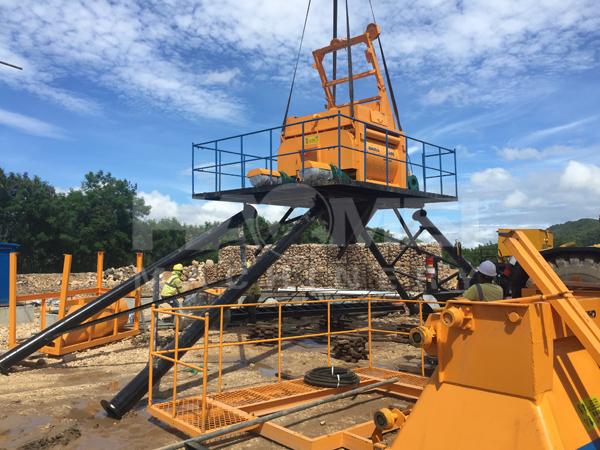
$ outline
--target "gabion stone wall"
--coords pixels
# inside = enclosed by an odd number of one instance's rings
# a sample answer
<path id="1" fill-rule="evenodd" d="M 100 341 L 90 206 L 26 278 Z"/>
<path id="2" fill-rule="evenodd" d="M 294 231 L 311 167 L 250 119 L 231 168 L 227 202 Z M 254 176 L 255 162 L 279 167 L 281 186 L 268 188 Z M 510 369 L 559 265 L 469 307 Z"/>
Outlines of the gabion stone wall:
<path id="1" fill-rule="evenodd" d="M 336 257 L 340 249 L 335 245 L 306 244 L 304 245 L 293 245 L 268 271 L 260 280 L 261 286 L 269 288 L 290 287 L 320 287 L 346 289 L 372 289 L 391 290 L 392 288 L 380 266 L 367 248 L 362 244 L 350 245 L 343 257 L 339 261 Z M 217 278 L 222 279 L 238 273 L 241 267 L 240 247 L 227 247 L 220 250 L 217 268 Z M 425 255 L 418 255 L 415 249 L 409 249 L 395 266 L 399 270 L 418 277 L 425 277 Z M 383 243 L 378 245 L 384 257 L 391 263 L 403 246 L 396 243 Z M 398 275 L 399 279 L 407 291 L 419 292 L 424 289 L 424 284 L 408 277 Z M 438 243 L 423 243 L 418 246 L 436 255 L 441 256 L 441 249 Z M 440 264 L 439 280 L 451 274 L 453 270 L 448 266 Z M 247 246 L 247 261 L 254 263 L 256 246 Z"/>

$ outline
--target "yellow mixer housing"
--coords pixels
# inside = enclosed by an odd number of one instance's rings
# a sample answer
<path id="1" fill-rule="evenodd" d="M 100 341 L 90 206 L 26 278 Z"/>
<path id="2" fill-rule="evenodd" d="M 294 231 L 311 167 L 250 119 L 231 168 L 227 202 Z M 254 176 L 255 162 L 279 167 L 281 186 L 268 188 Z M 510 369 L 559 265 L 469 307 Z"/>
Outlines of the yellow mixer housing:
<path id="1" fill-rule="evenodd" d="M 349 77 L 329 81 L 323 66 L 324 57 L 331 53 L 342 50 L 348 47 L 346 39 L 333 39 L 330 45 L 312 52 L 316 63 L 312 66 L 318 70 L 327 100 L 326 111 L 312 115 L 288 118 L 281 137 L 282 141 L 278 151 L 278 171 L 303 179 L 303 160 L 305 168 L 331 170 L 331 165 L 338 167 L 348 176 L 354 180 L 405 188 L 407 188 L 406 141 L 404 134 L 395 123 L 384 81 L 373 46 L 373 41 L 379 37 L 380 29 L 376 24 L 370 24 L 364 33 L 350 40 L 350 45 L 365 44 L 367 48 L 365 52 L 367 62 L 373 69 L 352 75 L 353 80 L 373 76 L 376 80 L 378 91 L 376 96 L 336 106 L 331 87 L 349 82 Z"/>

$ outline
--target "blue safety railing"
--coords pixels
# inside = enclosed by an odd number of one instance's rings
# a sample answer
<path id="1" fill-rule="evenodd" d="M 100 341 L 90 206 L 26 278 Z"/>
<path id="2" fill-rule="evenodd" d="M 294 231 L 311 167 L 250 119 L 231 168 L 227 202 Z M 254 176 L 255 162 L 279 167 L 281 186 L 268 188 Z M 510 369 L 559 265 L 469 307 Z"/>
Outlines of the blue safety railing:
<path id="1" fill-rule="evenodd" d="M 302 168 L 304 171 L 305 153 L 332 149 L 337 149 L 339 169 L 341 165 L 343 148 L 363 154 L 363 174 L 367 173 L 367 156 L 385 158 L 386 170 L 386 185 L 390 185 L 389 172 L 389 165 L 391 161 L 406 163 L 406 177 L 413 174 L 418 178 L 420 192 L 439 194 L 457 198 L 456 151 L 381 128 L 371 123 L 352 118 L 339 113 L 334 115 L 315 118 L 300 122 L 192 145 L 192 193 L 220 192 L 226 190 L 251 187 L 250 182 L 246 180 L 248 171 L 260 167 L 272 173 L 277 170 L 277 162 L 279 157 L 301 154 Z M 342 118 L 350 119 L 359 132 L 362 127 L 363 136 L 367 136 L 367 129 L 378 131 L 385 135 L 386 146 L 384 155 L 379 155 L 367 150 L 367 139 L 364 139 L 364 149 L 358 149 L 341 145 Z M 331 146 L 306 149 L 304 137 L 312 122 L 337 119 L 338 142 Z M 297 151 L 278 155 L 279 142 L 275 143 L 284 129 L 302 126 L 302 148 Z M 395 158 L 389 156 L 389 138 L 406 139 L 407 160 Z M 199 185 L 203 188 L 196 192 Z M 314 134 L 311 129 L 309 136 Z"/>

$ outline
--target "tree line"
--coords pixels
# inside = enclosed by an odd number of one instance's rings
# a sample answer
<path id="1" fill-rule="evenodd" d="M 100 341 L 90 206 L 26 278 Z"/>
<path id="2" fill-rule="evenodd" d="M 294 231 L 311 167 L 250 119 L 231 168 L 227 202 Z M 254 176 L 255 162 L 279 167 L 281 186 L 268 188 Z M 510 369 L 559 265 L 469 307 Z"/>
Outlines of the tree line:
<path id="1" fill-rule="evenodd" d="M 105 267 L 120 267 L 135 263 L 135 251 L 144 251 L 144 266 L 150 265 L 196 237 L 217 226 L 219 222 L 206 222 L 201 225 L 190 225 L 181 223 L 175 218 L 156 220 L 148 218 L 151 208 L 137 192 L 137 185 L 125 179 L 119 179 L 101 170 L 85 174 L 80 188 L 62 192 L 40 177 L 6 171 L 0 168 L 0 242 L 19 244 L 18 273 L 53 273 L 62 271 L 64 253 L 72 255 L 72 272 L 95 271 L 97 251 L 105 251 L 104 260 Z M 316 221 L 297 243 L 330 243 L 327 233 Z M 245 224 L 243 230 L 245 236 L 275 224 L 260 217 Z M 221 242 L 226 242 L 240 237 L 235 229 L 222 237 Z M 293 225 L 283 225 L 273 239 L 277 239 Z M 219 252 L 211 252 L 200 258 L 217 260 Z M 263 241 L 269 236 L 264 230 L 261 237 Z M 382 236 L 374 235 L 376 241 L 383 242 Z"/>

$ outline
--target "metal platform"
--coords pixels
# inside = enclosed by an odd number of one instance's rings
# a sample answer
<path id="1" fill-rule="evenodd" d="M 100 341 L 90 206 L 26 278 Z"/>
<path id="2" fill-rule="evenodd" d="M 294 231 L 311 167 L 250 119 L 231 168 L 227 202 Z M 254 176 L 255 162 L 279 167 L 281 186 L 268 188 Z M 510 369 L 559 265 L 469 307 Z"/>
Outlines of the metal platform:
<path id="1" fill-rule="evenodd" d="M 259 416 L 282 410 L 318 399 L 328 397 L 344 391 L 349 388 L 324 388 L 308 385 L 301 379 L 220 393 L 207 396 L 207 405 L 204 424 L 202 424 L 202 396 L 194 397 L 175 401 L 175 411 L 173 411 L 173 402 L 158 403 L 148 406 L 148 413 L 191 436 L 196 436 L 222 428 L 249 421 Z M 417 399 L 429 380 L 425 377 L 373 367 L 364 367 L 353 371 L 360 377 L 360 386 L 366 386 L 376 382 L 398 377 L 400 380 L 380 390 L 411 399 Z"/>
<path id="2" fill-rule="evenodd" d="M 323 182 L 310 182 L 292 183 L 280 185 L 267 185 L 255 188 L 253 187 L 212 192 L 193 193 L 193 199 L 285 206 L 310 208 L 317 199 L 346 199 L 350 198 L 355 202 L 376 202 L 376 209 L 407 208 L 415 209 L 422 208 L 426 203 L 457 202 L 457 197 L 453 195 L 444 195 L 436 193 L 418 191 L 359 181 L 337 178 Z"/>

